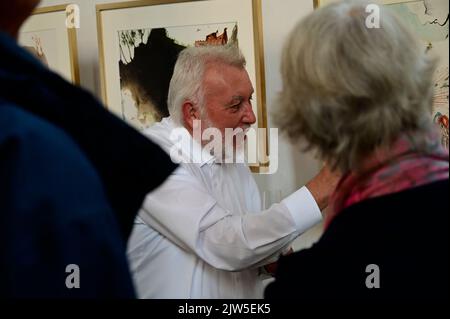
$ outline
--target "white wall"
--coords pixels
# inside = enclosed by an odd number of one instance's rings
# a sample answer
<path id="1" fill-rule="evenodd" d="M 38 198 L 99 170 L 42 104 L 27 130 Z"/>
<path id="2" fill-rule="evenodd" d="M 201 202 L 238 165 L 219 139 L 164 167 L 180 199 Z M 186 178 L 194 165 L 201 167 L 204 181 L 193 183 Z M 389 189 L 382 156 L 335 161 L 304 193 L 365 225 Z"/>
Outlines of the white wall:
<path id="1" fill-rule="evenodd" d="M 297 21 L 313 10 L 313 0 L 262 0 L 262 13 L 266 84 L 267 109 L 269 114 L 269 127 L 273 127 L 271 113 L 274 107 L 273 103 L 276 96 L 281 87 L 281 81 L 279 72 L 280 56 L 285 38 Z M 77 31 L 78 54 L 80 70 L 80 80 L 82 86 L 100 96 L 98 53 L 98 49 L 95 5 L 101 3 L 121 2 L 125 0 L 42 0 L 40 7 L 71 3 L 77 3 L 80 8 L 80 27 Z M 283 196 L 290 194 L 308 181 L 318 170 L 319 164 L 311 155 L 300 152 L 298 147 L 291 146 L 287 140 L 281 137 L 279 143 L 279 165 L 278 170 L 275 174 L 267 175 L 254 175 L 261 190 L 280 190 Z M 300 237 L 294 244 L 294 248 L 297 249 L 308 246 L 321 235 L 321 225 L 318 225 Z"/>
<path id="2" fill-rule="evenodd" d="M 313 11 L 313 0 L 262 0 L 262 13 L 264 44 L 265 70 L 266 79 L 266 96 L 269 127 L 276 127 L 272 122 L 272 114 L 276 97 L 281 88 L 282 84 L 280 73 L 280 66 L 281 52 L 286 38 L 290 31 L 300 19 Z M 288 140 L 281 135 L 279 141 L 279 164 L 278 170 L 275 174 L 267 175 L 255 175 L 255 178 L 262 191 L 277 189 L 281 190 L 283 196 L 287 196 L 301 186 L 305 185 L 309 179 L 313 177 L 317 172 L 319 168 L 319 162 L 314 159 L 310 154 L 306 154 L 300 151 L 300 147 L 291 145 Z M 322 231 L 322 223 L 315 227 L 301 236 L 294 244 L 295 250 L 310 246 L 320 235 Z"/>

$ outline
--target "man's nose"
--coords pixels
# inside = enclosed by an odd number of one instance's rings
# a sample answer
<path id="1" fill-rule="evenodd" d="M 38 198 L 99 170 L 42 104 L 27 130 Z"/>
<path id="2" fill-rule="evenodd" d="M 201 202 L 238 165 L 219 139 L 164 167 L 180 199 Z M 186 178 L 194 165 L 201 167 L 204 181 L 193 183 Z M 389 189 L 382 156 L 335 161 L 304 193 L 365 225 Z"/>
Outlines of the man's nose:
<path id="1" fill-rule="evenodd" d="M 250 124 L 250 125 L 255 123 L 256 121 L 256 117 L 253 111 L 253 109 L 251 103 L 248 103 L 246 107 L 245 113 L 243 118 L 243 122 L 247 123 L 245 124 Z"/>

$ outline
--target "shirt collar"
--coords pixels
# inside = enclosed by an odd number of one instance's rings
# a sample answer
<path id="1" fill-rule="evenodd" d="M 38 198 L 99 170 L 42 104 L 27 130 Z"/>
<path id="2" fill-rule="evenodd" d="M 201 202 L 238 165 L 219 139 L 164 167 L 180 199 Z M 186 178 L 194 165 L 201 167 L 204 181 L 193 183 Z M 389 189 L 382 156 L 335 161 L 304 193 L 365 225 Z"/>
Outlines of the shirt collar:
<path id="1" fill-rule="evenodd" d="M 207 164 L 211 165 L 217 162 L 216 157 L 211 154 L 200 145 L 192 136 L 186 128 L 175 124 L 173 120 L 169 118 L 171 129 L 169 133 L 174 147 L 181 153 L 178 159 L 183 163 L 198 163 L 201 167 Z M 173 129 L 177 129 L 176 134 L 172 135 Z"/>

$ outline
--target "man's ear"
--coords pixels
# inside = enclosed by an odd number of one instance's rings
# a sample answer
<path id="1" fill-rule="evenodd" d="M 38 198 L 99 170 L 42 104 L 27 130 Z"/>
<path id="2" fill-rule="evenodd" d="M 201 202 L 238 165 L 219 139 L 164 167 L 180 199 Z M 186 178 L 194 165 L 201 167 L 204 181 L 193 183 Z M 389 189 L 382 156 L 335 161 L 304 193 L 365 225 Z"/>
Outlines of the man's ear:
<path id="1" fill-rule="evenodd" d="M 183 121 L 188 131 L 192 132 L 193 128 L 193 121 L 196 120 L 200 120 L 199 111 L 198 112 L 198 107 L 191 102 L 190 101 L 186 101 L 182 106 Z"/>

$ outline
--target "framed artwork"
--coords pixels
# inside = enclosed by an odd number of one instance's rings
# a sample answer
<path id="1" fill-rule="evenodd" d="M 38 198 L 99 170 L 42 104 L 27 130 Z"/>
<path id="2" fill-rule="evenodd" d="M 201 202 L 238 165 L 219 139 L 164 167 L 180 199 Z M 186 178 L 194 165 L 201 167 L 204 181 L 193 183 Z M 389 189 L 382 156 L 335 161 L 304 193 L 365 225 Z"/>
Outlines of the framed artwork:
<path id="1" fill-rule="evenodd" d="M 79 84 L 79 77 L 78 60 L 76 38 L 76 28 L 66 28 L 66 5 L 57 5 L 59 6 L 43 7 L 36 9 L 30 17 L 25 22 L 19 32 L 19 44 L 28 50 L 38 58 L 43 64 L 69 81 L 75 84 Z"/>
<path id="2" fill-rule="evenodd" d="M 221 45 L 235 40 L 247 59 L 247 70 L 255 89 L 254 110 L 257 120 L 255 127 L 267 128 L 267 118 L 265 104 L 265 94 L 264 71 L 260 0 L 203 0 L 199 1 L 177 0 L 145 0 L 120 3 L 100 4 L 96 6 L 97 16 L 102 98 L 107 107 L 121 118 L 142 131 L 168 115 L 167 98 L 169 84 L 178 53 L 186 47 L 210 44 Z"/>
<path id="3" fill-rule="evenodd" d="M 410 0 L 406 1 L 394 0 L 384 0 L 382 3 L 396 13 L 399 18 L 416 34 L 423 44 L 424 50 L 440 58 L 438 64 L 434 77 L 434 84 L 435 90 L 433 104 L 433 118 L 435 122 L 441 129 L 441 141 L 444 147 L 449 149 L 449 36 L 449 4 L 448 0 Z M 338 0 L 314 0 L 315 8 L 337 1 Z"/>

